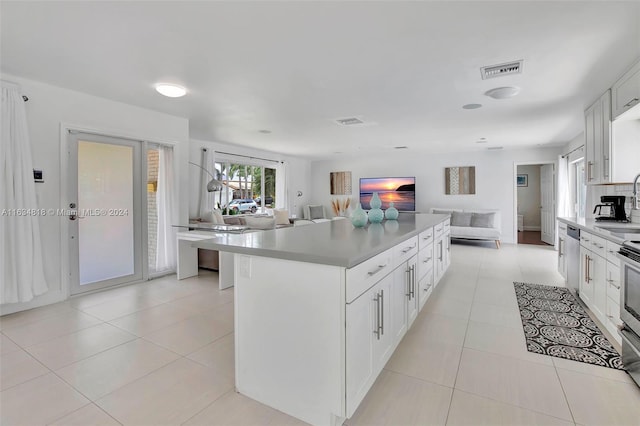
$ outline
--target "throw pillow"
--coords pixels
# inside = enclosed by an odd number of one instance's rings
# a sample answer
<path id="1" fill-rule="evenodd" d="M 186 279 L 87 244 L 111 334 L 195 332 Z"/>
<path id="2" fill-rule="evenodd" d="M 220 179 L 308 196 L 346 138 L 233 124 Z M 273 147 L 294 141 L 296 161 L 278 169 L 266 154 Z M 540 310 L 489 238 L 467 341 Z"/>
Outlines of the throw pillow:
<path id="1" fill-rule="evenodd" d="M 434 209 L 433 212 L 433 214 L 446 214 L 451 215 L 452 213 L 452 211 L 450 210 L 446 210 Z"/>
<path id="2" fill-rule="evenodd" d="M 239 217 L 229 216 L 223 221 L 227 224 L 232 225 L 242 225 L 241 220 Z"/>
<path id="3" fill-rule="evenodd" d="M 289 225 L 290 223 L 289 218 L 289 214 L 288 210 L 285 210 L 277 209 L 275 210 L 274 211 L 274 215 L 276 223 L 276 225 Z"/>
<path id="4" fill-rule="evenodd" d="M 324 207 L 320 205 L 316 206 L 309 206 L 310 216 L 309 220 L 325 218 L 324 217 Z"/>
<path id="5" fill-rule="evenodd" d="M 472 213 L 471 222 L 471 227 L 490 228 L 494 228 L 494 223 L 495 213 Z"/>
<path id="6" fill-rule="evenodd" d="M 275 229 L 276 221 L 275 217 L 246 217 L 245 222 L 248 227 L 252 229 L 257 229 L 264 230 Z"/>
<path id="7" fill-rule="evenodd" d="M 462 212 L 458 212 L 454 211 L 452 212 L 451 223 L 452 226 L 467 227 L 471 227 L 472 213 Z"/>

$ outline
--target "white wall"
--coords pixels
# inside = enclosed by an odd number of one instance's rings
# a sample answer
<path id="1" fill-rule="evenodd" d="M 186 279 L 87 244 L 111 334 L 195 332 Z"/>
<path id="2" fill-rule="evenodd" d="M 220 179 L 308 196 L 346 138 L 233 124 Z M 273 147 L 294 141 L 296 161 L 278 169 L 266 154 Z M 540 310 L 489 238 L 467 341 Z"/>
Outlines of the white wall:
<path id="1" fill-rule="evenodd" d="M 206 147 L 215 158 L 214 151 L 218 151 L 252 157 L 286 162 L 287 176 L 282 189 L 287 193 L 287 201 L 285 206 L 293 214 L 302 215 L 302 205 L 309 204 L 310 190 L 310 161 L 281 154 L 228 144 L 194 139 L 190 142 L 189 155 L 189 161 L 200 164 L 201 149 Z M 199 168 L 190 165 L 189 178 L 189 217 L 197 217 L 198 188 L 199 182 Z M 237 162 L 251 161 L 247 158 L 237 157 Z M 301 197 L 296 196 L 298 191 L 303 192 Z M 277 182 L 278 188 L 283 183 Z M 280 200 L 276 199 L 277 204 Z"/>
<path id="2" fill-rule="evenodd" d="M 540 165 L 519 165 L 517 168 L 517 174 L 524 174 L 528 175 L 528 186 L 524 187 L 517 187 L 517 208 L 518 214 L 524 215 L 524 226 L 525 230 L 540 230 L 541 224 L 541 219 L 540 208 L 541 204 L 540 181 Z"/>
<path id="3" fill-rule="evenodd" d="M 515 184 L 514 167 L 516 163 L 556 162 L 561 149 L 524 149 L 520 150 L 480 151 L 463 153 L 415 154 L 410 151 L 392 152 L 386 154 L 356 158 L 348 157 L 332 160 L 314 161 L 311 165 L 311 185 L 312 195 L 311 202 L 325 205 L 330 213 L 330 202 L 329 173 L 333 171 L 352 171 L 354 193 L 351 200 L 358 203 L 359 178 L 364 177 L 397 176 L 416 176 L 416 210 L 426 212 L 432 207 L 501 209 L 502 221 L 502 241 L 508 243 L 515 242 L 514 228 L 515 214 Z M 476 166 L 476 195 L 445 195 L 444 168 L 454 166 Z"/>
<path id="4" fill-rule="evenodd" d="M 67 209 L 70 200 L 61 199 L 63 186 L 61 168 L 61 156 L 66 154 L 61 151 L 61 123 L 115 135 L 124 136 L 150 141 L 175 143 L 176 173 L 178 177 L 180 221 L 186 221 L 188 216 L 188 179 L 186 173 L 181 173 L 186 167 L 189 137 L 188 120 L 153 111 L 10 75 L 3 74 L 1 79 L 21 85 L 23 93 L 29 97 L 26 107 L 33 157 L 34 168 L 43 169 L 45 182 L 36 185 L 39 208 Z M 66 217 L 42 217 L 41 222 L 41 231 L 46 276 L 50 291 L 26 304 L 2 305 L 0 310 L 2 314 L 63 300 L 68 290 L 68 280 L 61 275 L 67 260 L 62 248 L 61 241 L 69 221 Z"/>

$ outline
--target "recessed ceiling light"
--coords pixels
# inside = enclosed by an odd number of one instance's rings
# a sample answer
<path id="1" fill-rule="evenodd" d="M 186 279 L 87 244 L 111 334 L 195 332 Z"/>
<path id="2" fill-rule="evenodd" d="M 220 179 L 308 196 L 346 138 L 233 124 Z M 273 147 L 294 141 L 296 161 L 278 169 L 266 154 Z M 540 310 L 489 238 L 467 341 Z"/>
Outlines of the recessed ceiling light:
<path id="1" fill-rule="evenodd" d="M 485 92 L 485 95 L 494 99 L 506 99 L 511 98 L 515 96 L 520 92 L 520 88 L 516 87 L 498 87 Z"/>
<path id="2" fill-rule="evenodd" d="M 471 104 L 467 104 L 462 106 L 463 109 L 471 110 L 473 109 L 477 109 L 482 107 L 482 104 L 477 104 L 473 103 Z"/>
<path id="3" fill-rule="evenodd" d="M 165 96 L 174 98 L 183 96 L 186 94 L 186 90 L 184 87 L 177 85 L 165 83 L 160 83 L 155 85 L 155 89 L 161 94 Z"/>
<path id="4" fill-rule="evenodd" d="M 504 148 L 501 146 L 497 146 L 495 147 L 489 147 L 486 149 L 491 150 L 501 150 Z"/>
<path id="5" fill-rule="evenodd" d="M 396 146 L 393 148 L 398 150 L 402 149 L 408 149 L 408 146 Z"/>
<path id="6" fill-rule="evenodd" d="M 488 142 L 486 138 L 481 138 L 475 142 L 480 144 L 482 143 L 486 143 Z"/>
<path id="7" fill-rule="evenodd" d="M 267 129 L 262 129 L 260 130 L 259 131 L 259 132 L 265 134 L 269 134 L 273 132 Z"/>

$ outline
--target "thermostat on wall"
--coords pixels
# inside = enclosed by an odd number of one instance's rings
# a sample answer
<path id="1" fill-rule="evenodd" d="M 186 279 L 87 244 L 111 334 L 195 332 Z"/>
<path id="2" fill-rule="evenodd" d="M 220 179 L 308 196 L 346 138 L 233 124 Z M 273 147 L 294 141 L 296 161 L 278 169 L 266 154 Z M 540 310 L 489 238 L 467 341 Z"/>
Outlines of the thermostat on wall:
<path id="1" fill-rule="evenodd" d="M 34 181 L 37 183 L 42 183 L 44 182 L 43 175 L 43 171 L 41 170 L 33 169 Z"/>

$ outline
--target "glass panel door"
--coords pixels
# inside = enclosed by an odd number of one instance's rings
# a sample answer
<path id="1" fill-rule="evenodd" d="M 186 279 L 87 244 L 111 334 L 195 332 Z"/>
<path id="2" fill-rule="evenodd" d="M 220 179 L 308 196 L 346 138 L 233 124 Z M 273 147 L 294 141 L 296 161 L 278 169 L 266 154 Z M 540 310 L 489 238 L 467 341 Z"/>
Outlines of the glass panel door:
<path id="1" fill-rule="evenodd" d="M 75 134 L 70 137 L 70 166 L 75 169 L 71 171 L 70 194 L 75 194 L 68 207 L 77 211 L 69 216 L 71 244 L 70 262 L 71 293 L 75 294 L 110 286 L 141 280 L 143 276 L 141 261 L 142 254 L 141 235 L 141 142 L 91 135 Z"/>

